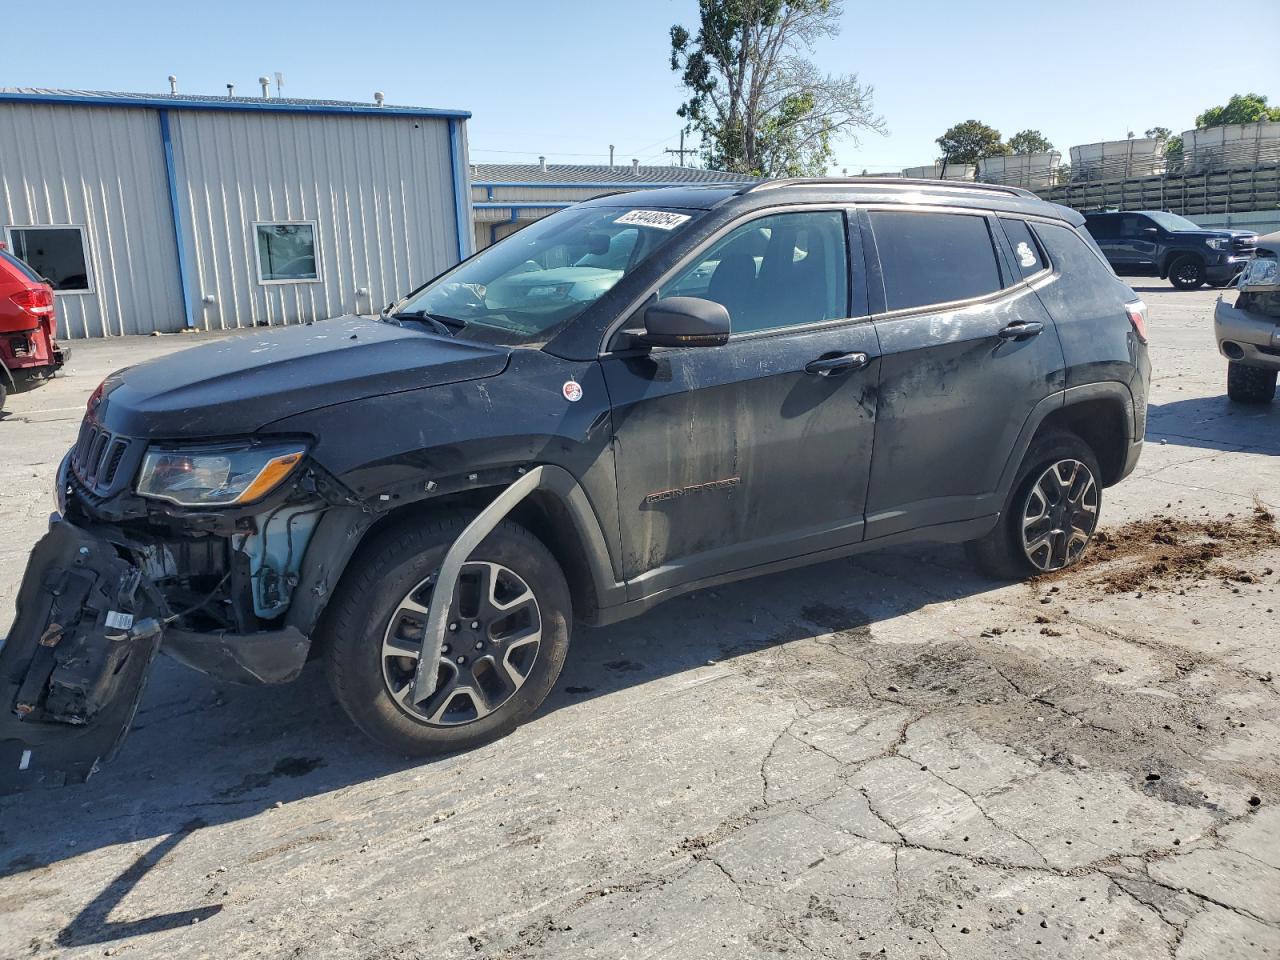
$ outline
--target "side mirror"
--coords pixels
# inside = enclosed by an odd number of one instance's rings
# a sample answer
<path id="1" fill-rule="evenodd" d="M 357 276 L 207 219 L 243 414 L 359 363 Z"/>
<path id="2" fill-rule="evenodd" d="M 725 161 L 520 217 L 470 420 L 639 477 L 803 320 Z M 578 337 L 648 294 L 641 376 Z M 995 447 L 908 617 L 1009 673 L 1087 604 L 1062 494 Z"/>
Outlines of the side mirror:
<path id="1" fill-rule="evenodd" d="M 643 343 L 654 346 L 689 347 L 706 347 L 723 345 L 728 342 L 731 326 L 730 315 L 724 306 L 713 301 L 694 297 L 671 297 L 650 303 L 643 311 L 644 332 L 639 338 Z"/>

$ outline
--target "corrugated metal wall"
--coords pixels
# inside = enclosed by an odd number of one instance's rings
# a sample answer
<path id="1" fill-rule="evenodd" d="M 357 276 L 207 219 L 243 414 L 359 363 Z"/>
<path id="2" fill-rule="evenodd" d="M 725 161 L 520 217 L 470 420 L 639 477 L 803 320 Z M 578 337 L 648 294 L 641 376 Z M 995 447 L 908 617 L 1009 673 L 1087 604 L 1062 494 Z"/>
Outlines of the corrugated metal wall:
<path id="1" fill-rule="evenodd" d="M 93 293 L 57 295 L 60 334 L 65 337 L 101 336 L 178 330 L 183 326 L 183 313 L 175 244 L 157 114 L 153 109 L 7 104 L 0 107 L 0 226 L 77 225 L 85 227 Z"/>
<path id="2" fill-rule="evenodd" d="M 189 245 L 194 300 L 212 295 L 215 304 L 196 303 L 196 325 L 211 329 L 308 321 L 352 312 L 372 313 L 457 261 L 458 250 L 448 120 L 425 117 L 377 117 L 328 114 L 275 114 L 173 110 L 170 116 L 184 232 Z M 265 285 L 258 282 L 253 224 L 265 221 L 315 221 L 321 281 Z"/>

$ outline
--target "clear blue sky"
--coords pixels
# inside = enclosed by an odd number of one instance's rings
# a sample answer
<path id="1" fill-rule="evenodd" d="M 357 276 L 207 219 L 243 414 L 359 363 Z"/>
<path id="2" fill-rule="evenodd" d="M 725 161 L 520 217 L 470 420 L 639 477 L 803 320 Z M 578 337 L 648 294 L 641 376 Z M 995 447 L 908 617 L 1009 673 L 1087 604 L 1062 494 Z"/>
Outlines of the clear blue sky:
<path id="1" fill-rule="evenodd" d="M 391 103 L 465 108 L 474 112 L 469 138 L 473 162 L 533 161 L 540 153 L 559 163 L 602 163 L 612 142 L 619 161 L 670 162 L 663 149 L 678 142 L 680 90 L 667 62 L 671 23 L 695 23 L 696 0 L 475 0 L 468 2 L 224 0 L 214 3 L 63 0 L 39 43 L 41 14 L 29 8 L 20 41 L 6 43 L 0 85 L 164 92 L 168 73 L 177 74 L 181 93 L 224 93 L 226 82 L 253 96 L 258 76 L 283 71 L 287 96 L 367 100 L 380 89 Z M 1259 91 L 1280 102 L 1280 1 L 1258 0 L 1236 6 L 1185 0 L 1140 4 L 1116 0 L 1074 0 L 1051 4 L 989 0 L 913 0 L 909 3 L 846 1 L 843 34 L 815 51 L 814 58 L 830 72 L 856 72 L 873 86 L 890 134 L 839 142 L 834 168 L 885 170 L 933 162 L 936 137 L 953 122 L 976 117 L 1009 135 L 1026 127 L 1039 128 L 1060 150 L 1162 125 L 1178 131 L 1191 127 L 1197 113 L 1236 92 Z"/>

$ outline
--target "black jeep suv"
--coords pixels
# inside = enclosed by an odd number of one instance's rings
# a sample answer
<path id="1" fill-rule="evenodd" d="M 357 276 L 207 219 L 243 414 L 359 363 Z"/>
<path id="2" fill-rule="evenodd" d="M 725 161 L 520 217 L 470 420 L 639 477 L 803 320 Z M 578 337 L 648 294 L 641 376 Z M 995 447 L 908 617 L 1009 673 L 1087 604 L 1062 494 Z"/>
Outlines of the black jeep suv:
<path id="1" fill-rule="evenodd" d="M 1115 271 L 1122 275 L 1166 277 L 1174 287 L 1184 290 L 1196 289 L 1207 283 L 1219 287 L 1228 285 L 1254 256 L 1258 235 L 1252 231 L 1228 229 L 1204 229 L 1184 217 L 1161 211 L 1127 211 L 1085 214 L 1086 227 Z"/>
<path id="2" fill-rule="evenodd" d="M 79 439 L 57 474 L 60 512 L 31 556 L 14 626 L 0 657 L 0 765 L 20 784 L 54 773 L 83 777 L 122 737 L 157 649 L 220 678 L 272 684 L 292 680 L 312 654 L 324 660 L 337 697 L 361 729 L 393 750 L 416 754 L 467 747 L 506 733 L 533 714 L 560 674 L 574 621 L 608 625 L 686 591 L 892 544 L 921 541 L 964 542 L 984 569 L 1007 579 L 1060 569 L 1080 559 L 1097 526 L 1102 491 L 1132 471 L 1142 446 L 1149 375 L 1143 303 L 1115 276 L 1072 212 L 1015 188 L 933 181 L 781 180 L 744 187 L 675 188 L 597 198 L 541 220 L 410 293 L 377 320 L 352 317 L 216 341 L 108 376 L 91 400 Z"/>

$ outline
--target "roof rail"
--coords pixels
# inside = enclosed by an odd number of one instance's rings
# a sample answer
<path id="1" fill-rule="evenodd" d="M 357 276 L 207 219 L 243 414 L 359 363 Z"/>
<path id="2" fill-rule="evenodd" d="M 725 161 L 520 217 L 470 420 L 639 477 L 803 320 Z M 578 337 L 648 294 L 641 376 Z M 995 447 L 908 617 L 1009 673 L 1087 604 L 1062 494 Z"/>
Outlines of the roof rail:
<path id="1" fill-rule="evenodd" d="M 823 186 L 848 185 L 873 185 L 881 187 L 927 187 L 996 192 L 1026 198 L 1037 198 L 1036 194 L 1024 188 L 1008 185 L 966 181 L 863 176 L 865 177 L 852 177 L 782 178 L 762 181 L 742 187 L 736 193 L 742 195 L 759 190 L 800 185 Z"/>

